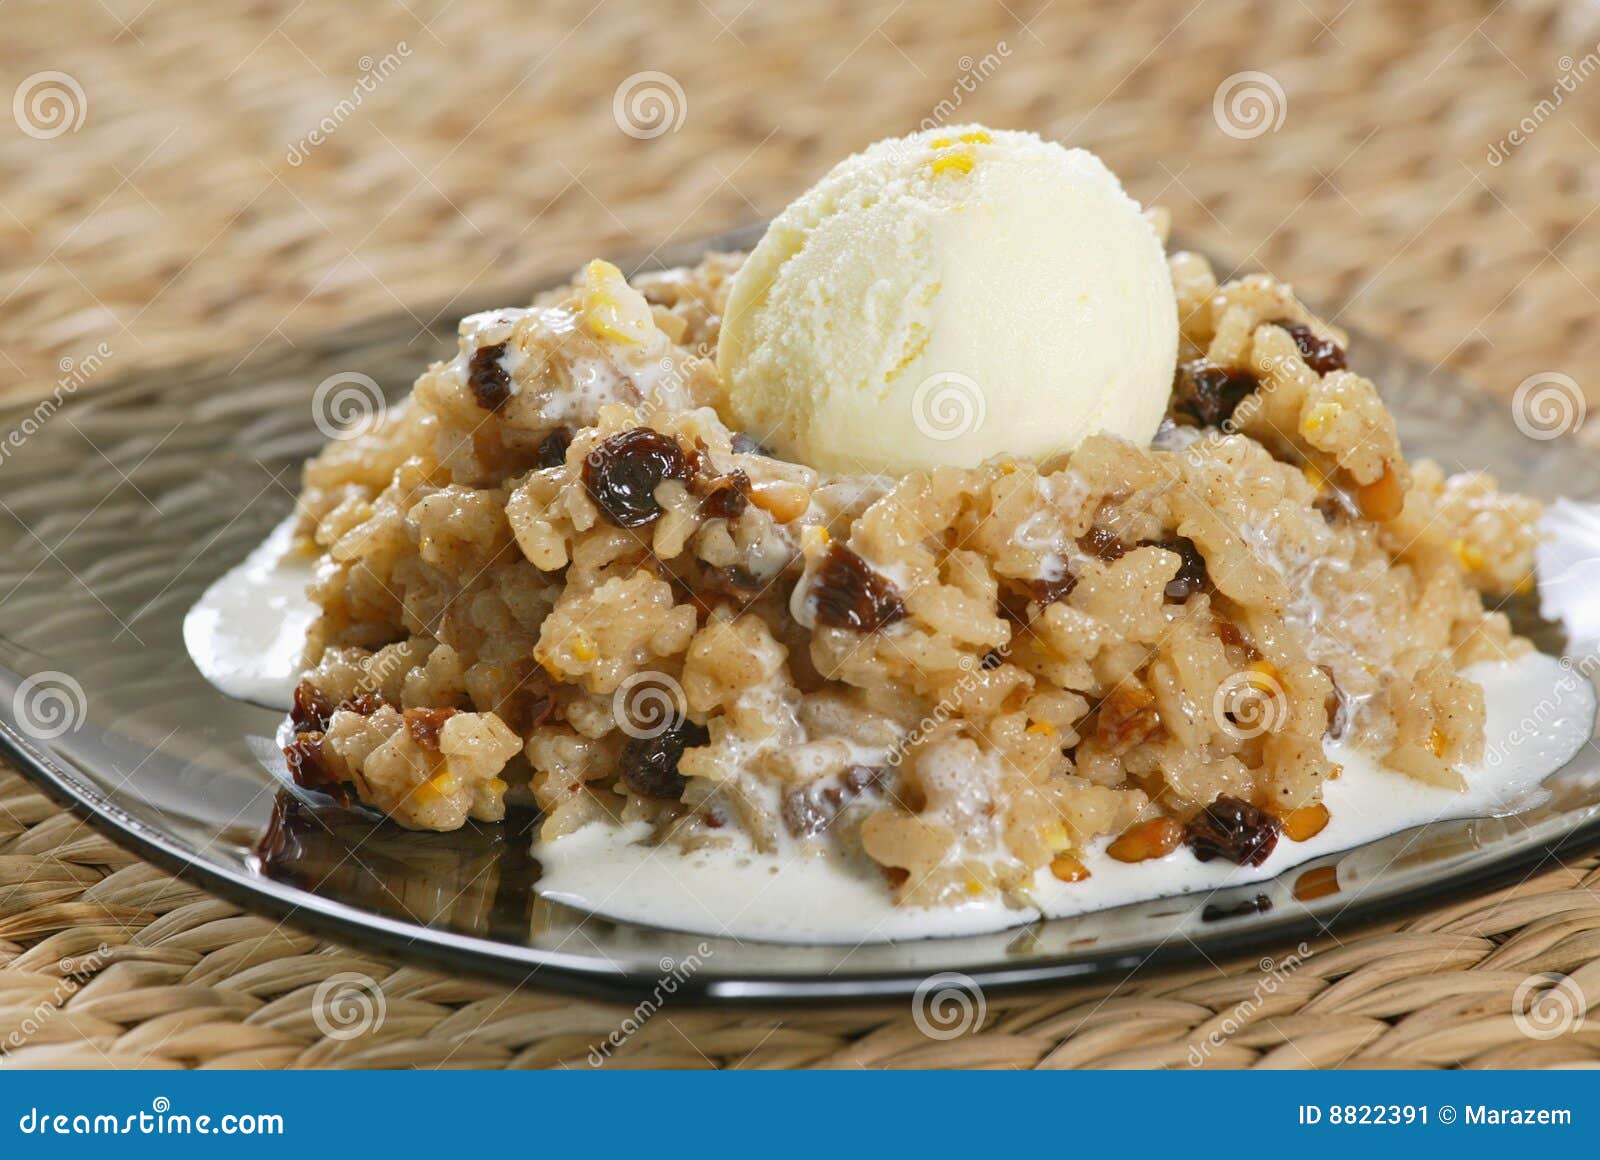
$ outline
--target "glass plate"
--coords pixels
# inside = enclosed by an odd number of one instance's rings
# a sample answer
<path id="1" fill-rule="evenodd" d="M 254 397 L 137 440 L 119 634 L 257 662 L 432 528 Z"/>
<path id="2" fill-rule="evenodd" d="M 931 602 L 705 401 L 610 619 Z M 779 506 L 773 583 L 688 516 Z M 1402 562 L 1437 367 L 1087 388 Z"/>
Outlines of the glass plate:
<path id="1" fill-rule="evenodd" d="M 1272 882 L 1152 901 L 982 936 L 855 947 L 736 942 L 592 917 L 539 899 L 532 888 L 540 870 L 528 852 L 530 816 L 450 834 L 416 834 L 286 794 L 275 776 L 277 713 L 227 699 L 201 679 L 181 643 L 182 616 L 205 587 L 258 543 L 291 509 L 300 462 L 322 444 L 311 406 L 316 385 L 337 374 L 368 375 L 397 399 L 429 360 L 453 349 L 456 317 L 533 295 L 530 287 L 486 301 L 453 302 L 424 327 L 402 314 L 296 343 L 138 376 L 46 409 L 0 416 L 0 432 L 15 432 L 0 458 L 0 741 L 12 761 L 45 789 L 130 849 L 239 903 L 335 937 L 444 966 L 612 999 L 637 999 L 678 963 L 676 997 L 731 1002 L 829 1001 L 907 995 L 934 972 L 963 972 L 990 990 L 1124 973 L 1138 966 L 1287 949 L 1326 930 L 1387 918 L 1534 872 L 1544 860 L 1600 844 L 1600 750 L 1591 744 L 1549 781 L 1550 801 L 1515 818 L 1440 822 L 1289 870 Z M 1434 455 L 1452 468 L 1490 466 L 1506 485 L 1545 498 L 1600 499 L 1600 462 L 1571 440 L 1537 441 L 1518 432 L 1504 403 L 1415 365 L 1373 340 L 1355 339 L 1352 360 L 1380 384 L 1413 453 Z M 1517 607 L 1519 626 L 1552 652 L 1567 647 L 1561 625 L 1537 622 L 1536 607 Z M 756 228 L 659 256 L 650 266 L 691 262 L 703 249 L 748 247 Z M 1591 618 L 1600 611 L 1597 557 L 1575 572 Z M 1271 910 L 1229 915 L 1265 893 Z"/>

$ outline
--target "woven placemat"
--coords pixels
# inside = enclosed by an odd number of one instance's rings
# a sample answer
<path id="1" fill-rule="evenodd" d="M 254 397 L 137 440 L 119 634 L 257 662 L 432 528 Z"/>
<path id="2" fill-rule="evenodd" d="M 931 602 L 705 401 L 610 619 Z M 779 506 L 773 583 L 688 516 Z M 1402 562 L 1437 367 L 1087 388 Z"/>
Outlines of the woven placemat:
<path id="1" fill-rule="evenodd" d="M 1600 102 L 1582 92 L 1600 66 L 1600 17 L 1556 0 L 1540 3 L 1151 0 L 754 4 L 736 0 L 524 4 L 435 0 L 362 6 L 286 2 L 240 6 L 92 0 L 5 6 L 0 96 L 12 95 L 10 124 L 0 113 L 0 394 L 27 399 L 67 380 L 76 392 L 134 367 L 295 338 L 355 318 L 528 278 L 596 253 L 638 252 L 771 214 L 837 157 L 880 135 L 966 119 L 1033 129 L 1101 152 L 1141 200 L 1169 205 L 1185 234 L 1214 252 L 1283 275 L 1346 322 L 1382 335 L 1509 398 L 1529 378 L 1557 376 L 1600 406 L 1600 248 L 1590 244 L 1600 188 Z M 1255 960 L 1023 998 L 989 996 L 982 1018 L 953 1039 L 925 1035 L 907 1007 L 735 1014 L 665 1008 L 606 1058 L 608 1066 L 1530 1065 L 1600 1059 L 1600 1025 L 1565 1020 L 1549 1040 L 1526 999 L 1545 971 L 1570 975 L 1555 998 L 1580 1008 L 1600 998 L 1600 869 L 1588 859 L 1549 866 L 1517 887 L 1386 929 Z M 137 861 L 0 771 L 0 1051 L 18 1065 L 581 1066 L 630 1013 L 400 966 L 244 913 Z M 329 981 L 348 974 L 374 980 L 384 1016 L 354 1037 L 325 1019 Z"/>

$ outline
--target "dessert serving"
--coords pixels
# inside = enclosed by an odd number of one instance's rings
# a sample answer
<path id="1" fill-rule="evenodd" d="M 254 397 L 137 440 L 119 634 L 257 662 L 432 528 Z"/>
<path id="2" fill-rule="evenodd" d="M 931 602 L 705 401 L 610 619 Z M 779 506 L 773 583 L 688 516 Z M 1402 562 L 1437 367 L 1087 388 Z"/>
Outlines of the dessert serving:
<path id="1" fill-rule="evenodd" d="M 1538 739 L 1512 748 L 1496 739 L 1556 667 L 1513 633 L 1495 603 L 1532 583 L 1539 507 L 1479 475 L 1408 460 L 1375 386 L 1348 366 L 1344 338 L 1265 274 L 1223 279 L 1198 255 L 1164 251 L 1165 218 L 1140 210 L 1098 158 L 1023 134 L 962 125 L 880 143 L 843 162 L 776 219 L 751 254 L 709 254 L 695 266 L 632 277 L 598 259 L 535 304 L 465 318 L 455 356 L 432 367 L 372 431 L 336 441 L 306 466 L 297 522 L 208 599 L 211 624 L 288 556 L 311 567 L 309 630 L 282 752 L 298 786 L 353 797 L 409 828 L 440 831 L 502 818 L 509 801 L 538 807 L 541 890 L 592 909 L 668 925 L 777 937 L 860 938 L 952 933 L 1238 880 L 1446 814 L 1508 810 L 1588 737 L 1594 707 L 1570 702 Z"/>

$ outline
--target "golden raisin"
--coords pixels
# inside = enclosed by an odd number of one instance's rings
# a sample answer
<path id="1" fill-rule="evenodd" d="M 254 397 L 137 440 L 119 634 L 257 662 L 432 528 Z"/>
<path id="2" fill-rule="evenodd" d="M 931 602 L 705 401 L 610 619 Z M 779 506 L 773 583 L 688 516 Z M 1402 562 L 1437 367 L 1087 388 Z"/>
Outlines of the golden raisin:
<path id="1" fill-rule="evenodd" d="M 1153 693 L 1140 684 L 1125 682 L 1114 687 L 1101 702 L 1096 725 L 1096 740 L 1112 755 L 1119 756 L 1153 736 L 1160 728 L 1161 724 Z"/>
<path id="2" fill-rule="evenodd" d="M 1392 464 L 1386 464 L 1383 474 L 1376 480 L 1359 488 L 1357 494 L 1357 502 L 1363 516 L 1375 522 L 1386 522 L 1399 516 L 1404 506 L 1405 495 Z"/>
<path id="3" fill-rule="evenodd" d="M 1110 856 L 1122 862 L 1134 863 L 1165 856 L 1175 850 L 1183 839 L 1184 829 L 1180 823 L 1170 817 L 1162 817 L 1135 824 L 1110 844 L 1107 851 Z"/>
<path id="4" fill-rule="evenodd" d="M 1091 877 L 1091 872 L 1079 859 L 1069 854 L 1060 854 L 1054 858 L 1050 864 L 1050 869 L 1053 876 L 1064 882 L 1077 882 L 1085 880 Z"/>
<path id="5" fill-rule="evenodd" d="M 1315 803 L 1290 811 L 1283 819 L 1283 834 L 1294 842 L 1304 842 L 1321 832 L 1329 822 L 1329 812 L 1325 804 Z"/>

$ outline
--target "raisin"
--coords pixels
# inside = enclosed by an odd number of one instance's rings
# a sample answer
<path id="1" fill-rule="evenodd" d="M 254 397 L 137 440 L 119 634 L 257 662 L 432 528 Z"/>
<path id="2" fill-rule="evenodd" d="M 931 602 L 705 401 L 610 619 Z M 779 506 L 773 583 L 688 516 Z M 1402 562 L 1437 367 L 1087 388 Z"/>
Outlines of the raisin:
<path id="1" fill-rule="evenodd" d="M 838 628 L 851 628 L 860 631 L 876 631 L 903 618 L 905 614 L 904 604 L 899 594 L 890 582 L 871 568 L 859 554 L 836 542 L 827 549 L 817 570 L 815 587 L 816 619 L 821 624 Z"/>
<path id="2" fill-rule="evenodd" d="M 468 384 L 479 406 L 488 411 L 499 412 L 513 392 L 511 377 L 500 361 L 506 350 L 505 342 L 478 348 L 470 358 L 468 370 Z"/>
<path id="3" fill-rule="evenodd" d="M 312 731 L 298 734 L 295 741 L 282 749 L 288 769 L 297 785 L 310 789 L 319 789 L 339 784 L 343 780 L 327 757 L 322 745 L 323 733 Z"/>
<path id="4" fill-rule="evenodd" d="M 1203 908 L 1201 918 L 1203 922 L 1211 922 L 1258 913 L 1265 913 L 1271 910 L 1273 906 L 1271 898 L 1264 894 L 1257 893 L 1253 898 L 1246 899 L 1234 904 L 1209 903 Z"/>
<path id="5" fill-rule="evenodd" d="M 1310 368 L 1320 375 L 1325 375 L 1333 371 L 1345 369 L 1347 364 L 1345 351 L 1336 341 L 1319 337 L 1307 324 L 1279 318 L 1271 323 L 1287 332 L 1293 337 L 1303 359 Z"/>
<path id="6" fill-rule="evenodd" d="M 458 710 L 447 708 L 412 708 L 404 710 L 403 715 L 407 731 L 418 746 L 427 751 L 437 754 L 440 750 L 440 733 L 445 723 L 456 714 Z"/>
<path id="7" fill-rule="evenodd" d="M 639 427 L 610 436 L 584 459 L 583 478 L 586 490 L 605 516 L 618 527 L 636 528 L 653 522 L 662 511 L 653 494 L 665 479 L 688 479 L 688 463 L 678 443 L 670 437 L 647 427 Z"/>
<path id="8" fill-rule="evenodd" d="M 680 717 L 659 735 L 631 738 L 622 751 L 620 776 L 623 784 L 628 790 L 645 797 L 667 800 L 680 800 L 687 780 L 678 773 L 678 764 L 685 749 L 709 744 L 710 737 L 706 727 Z"/>
<path id="9" fill-rule="evenodd" d="M 1180 367 L 1174 394 L 1174 407 L 1205 426 L 1221 427 L 1228 422 L 1239 405 L 1259 388 L 1259 380 L 1249 371 L 1220 368 L 1200 359 Z"/>
<path id="10" fill-rule="evenodd" d="M 737 469 L 727 474 L 713 477 L 705 482 L 697 482 L 699 489 L 697 493 L 702 496 L 700 511 L 704 518 L 735 519 L 744 512 L 749 505 L 752 492 L 750 479 L 745 472 Z"/>
<path id="11" fill-rule="evenodd" d="M 1157 546 L 1181 556 L 1181 564 L 1173 579 L 1168 582 L 1165 588 L 1165 597 L 1168 602 L 1181 604 L 1191 596 L 1205 587 L 1208 577 L 1205 560 L 1192 540 L 1186 537 L 1173 537 L 1168 539 L 1141 541 L 1143 545 Z"/>
<path id="12" fill-rule="evenodd" d="M 783 799 L 782 816 L 788 831 L 796 838 L 812 837 L 826 830 L 846 807 L 863 793 L 875 787 L 884 775 L 884 769 L 864 766 L 851 766 L 842 773 L 823 782 L 790 791 Z"/>
<path id="13" fill-rule="evenodd" d="M 365 692 L 354 698 L 340 703 L 337 707 L 337 711 L 347 711 L 356 713 L 362 716 L 369 716 L 388 704 L 382 695 L 374 692 Z"/>
<path id="14" fill-rule="evenodd" d="M 1103 561 L 1110 562 L 1121 558 L 1128 550 L 1114 532 L 1100 525 L 1095 525 L 1086 533 L 1077 539 L 1078 547 L 1086 553 Z"/>
<path id="15" fill-rule="evenodd" d="M 707 568 L 702 580 L 703 589 L 714 594 L 728 596 L 740 602 L 751 600 L 761 589 L 762 583 L 759 577 L 749 570 L 737 565 Z"/>
<path id="16" fill-rule="evenodd" d="M 773 452 L 753 437 L 744 432 L 734 432 L 731 437 L 731 449 L 736 453 L 754 455 L 769 458 L 774 458 Z"/>
<path id="17" fill-rule="evenodd" d="M 537 448 L 535 461 L 538 468 L 545 469 L 564 466 L 567 452 L 572 440 L 572 433 L 567 427 L 558 427 L 549 433 Z"/>
<path id="18" fill-rule="evenodd" d="M 309 681 L 300 681 L 295 688 L 290 718 L 296 733 L 324 731 L 336 707 L 328 698 Z"/>
<path id="19" fill-rule="evenodd" d="M 1029 608 L 1035 605 L 1040 612 L 1049 605 L 1067 597 L 1076 586 L 1076 577 L 1068 572 L 1056 579 L 1036 579 L 1025 581 L 1013 581 L 1002 587 L 999 597 L 1000 611 L 1015 623 L 1026 625 L 1029 621 Z"/>
<path id="20" fill-rule="evenodd" d="M 1259 866 L 1270 856 L 1278 841 L 1281 824 L 1277 818 L 1250 803 L 1229 795 L 1220 795 L 1217 799 L 1198 813 L 1188 824 L 1185 837 L 1198 860 L 1204 862 L 1220 857 L 1239 865 Z"/>

